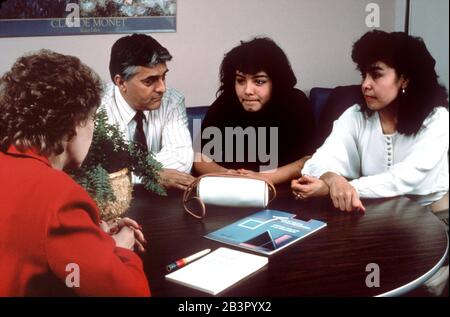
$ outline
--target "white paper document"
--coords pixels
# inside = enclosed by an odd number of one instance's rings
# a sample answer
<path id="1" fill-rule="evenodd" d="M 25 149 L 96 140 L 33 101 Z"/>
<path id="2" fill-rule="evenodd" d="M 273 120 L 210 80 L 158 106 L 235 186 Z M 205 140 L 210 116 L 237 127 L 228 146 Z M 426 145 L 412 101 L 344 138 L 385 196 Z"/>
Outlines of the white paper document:
<path id="1" fill-rule="evenodd" d="M 230 287 L 242 279 L 263 267 L 268 263 L 268 258 L 265 257 L 222 247 L 202 258 L 172 273 L 166 275 L 166 279 L 173 282 L 215 295 Z"/>

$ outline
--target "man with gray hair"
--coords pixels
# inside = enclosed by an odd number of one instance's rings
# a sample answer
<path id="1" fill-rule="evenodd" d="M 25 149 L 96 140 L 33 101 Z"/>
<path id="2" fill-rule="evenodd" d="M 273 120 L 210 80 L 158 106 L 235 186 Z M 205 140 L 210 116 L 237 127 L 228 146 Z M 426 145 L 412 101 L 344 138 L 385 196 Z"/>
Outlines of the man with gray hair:
<path id="1" fill-rule="evenodd" d="M 112 48 L 109 68 L 112 81 L 106 88 L 101 107 L 105 108 L 108 116 L 109 123 L 117 124 L 128 140 L 137 142 L 145 149 L 152 152 L 157 160 L 164 166 L 160 174 L 161 184 L 167 188 L 175 188 L 184 189 L 195 179 L 189 174 L 193 161 L 193 151 L 184 102 L 184 96 L 174 89 L 166 88 L 165 78 L 168 71 L 166 63 L 172 59 L 170 53 L 153 38 L 143 34 L 135 34 L 121 38 L 115 42 Z M 140 182 L 133 175 L 133 182 Z"/>

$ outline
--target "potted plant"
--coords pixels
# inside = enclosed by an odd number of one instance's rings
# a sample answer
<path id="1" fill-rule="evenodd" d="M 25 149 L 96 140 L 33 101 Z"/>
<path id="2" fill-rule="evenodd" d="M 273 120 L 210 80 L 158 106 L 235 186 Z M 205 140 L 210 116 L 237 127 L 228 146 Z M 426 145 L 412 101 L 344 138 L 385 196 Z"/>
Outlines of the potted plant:
<path id="1" fill-rule="evenodd" d="M 73 178 L 86 189 L 96 202 L 99 207 L 101 214 L 101 218 L 107 221 L 124 213 L 128 208 L 130 204 L 132 195 L 132 186 L 130 178 L 131 172 L 140 177 L 145 189 L 161 195 L 166 195 L 166 191 L 159 183 L 159 172 L 162 167 L 161 163 L 155 160 L 153 154 L 144 150 L 136 143 L 126 141 L 117 125 L 112 125 L 108 123 L 106 111 L 101 107 L 96 113 L 94 134 L 92 143 L 86 158 L 82 165 L 79 169 L 69 171 Z"/>

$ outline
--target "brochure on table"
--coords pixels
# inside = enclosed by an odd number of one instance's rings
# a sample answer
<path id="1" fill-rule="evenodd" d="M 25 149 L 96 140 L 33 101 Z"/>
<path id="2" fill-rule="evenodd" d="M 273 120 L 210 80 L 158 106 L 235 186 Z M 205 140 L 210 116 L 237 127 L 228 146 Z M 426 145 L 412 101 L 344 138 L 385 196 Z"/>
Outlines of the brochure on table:
<path id="1" fill-rule="evenodd" d="M 312 219 L 308 221 L 299 220 L 294 218 L 295 214 L 277 210 L 265 209 L 208 234 L 205 237 L 209 239 L 251 250 L 267 255 L 273 254 L 325 227 L 326 223 L 321 221 Z"/>

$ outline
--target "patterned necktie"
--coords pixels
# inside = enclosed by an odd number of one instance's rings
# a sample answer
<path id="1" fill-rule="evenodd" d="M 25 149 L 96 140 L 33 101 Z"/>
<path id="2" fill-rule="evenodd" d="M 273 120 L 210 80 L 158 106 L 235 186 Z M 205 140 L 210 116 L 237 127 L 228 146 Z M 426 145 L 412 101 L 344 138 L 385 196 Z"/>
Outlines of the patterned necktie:
<path id="1" fill-rule="evenodd" d="M 137 111 L 136 114 L 133 119 L 134 120 L 136 121 L 136 128 L 135 133 L 133 139 L 133 141 L 137 143 L 146 151 L 148 151 L 148 149 L 146 139 L 143 128 L 143 121 L 145 117 L 142 111 Z"/>

